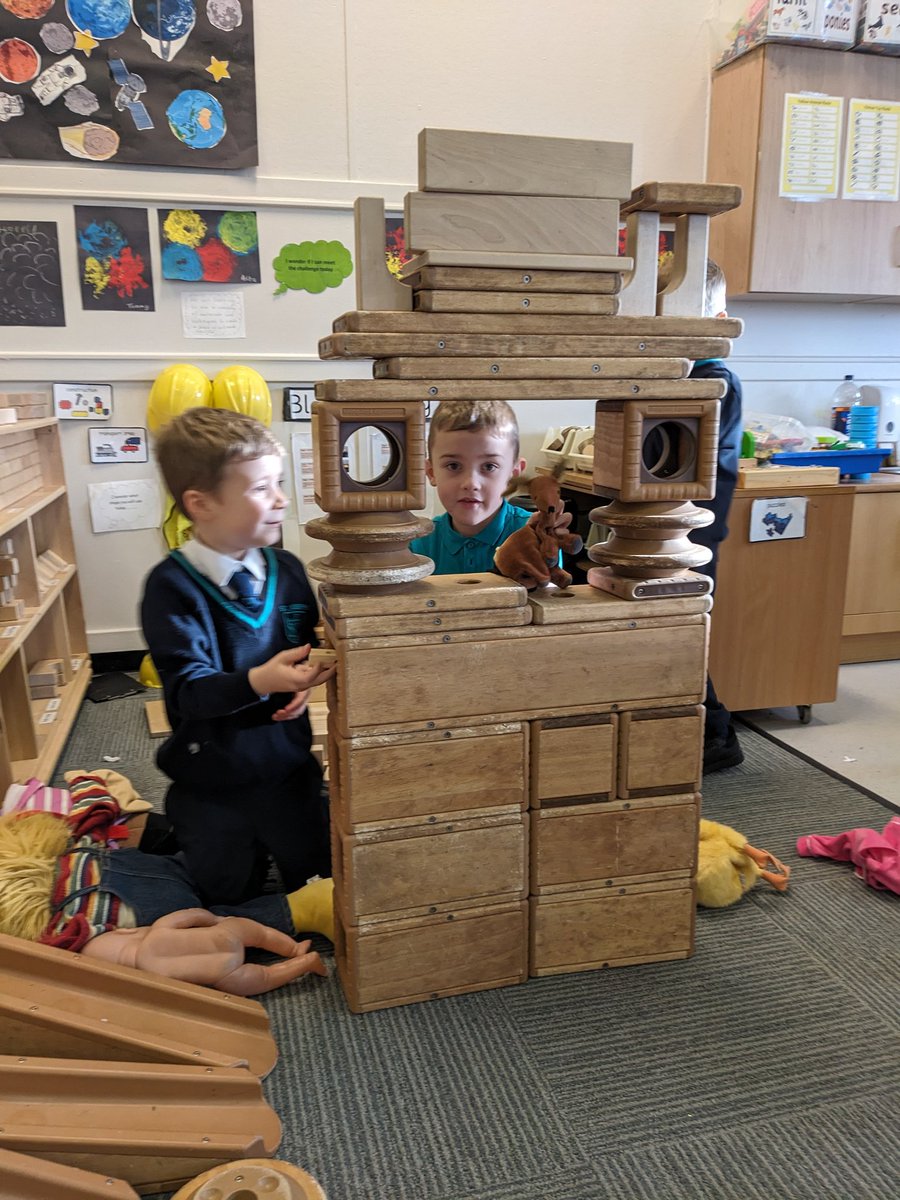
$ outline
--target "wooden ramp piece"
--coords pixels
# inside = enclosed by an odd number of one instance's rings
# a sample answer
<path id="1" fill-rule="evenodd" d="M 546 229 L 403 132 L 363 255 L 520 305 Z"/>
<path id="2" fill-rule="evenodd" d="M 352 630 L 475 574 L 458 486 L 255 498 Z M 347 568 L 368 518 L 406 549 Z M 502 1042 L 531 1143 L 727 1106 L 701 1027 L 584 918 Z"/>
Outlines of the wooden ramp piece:
<path id="1" fill-rule="evenodd" d="M 89 1169 L 128 1181 L 141 1194 L 170 1190 L 203 1171 L 245 1157 L 273 1156 L 282 1135 L 279 1118 L 263 1099 L 260 1081 L 245 1069 L 161 1064 L 113 1063 L 18 1056 L 0 1057 L 0 1126 L 5 1147 L 66 1166 Z"/>
<path id="2" fill-rule="evenodd" d="M 97 1200 L 102 1197 L 112 1200 L 137 1200 L 137 1194 L 127 1181 L 66 1166 L 0 1148 L 0 1195 L 6 1200 Z"/>
<path id="3" fill-rule="evenodd" d="M 258 1002 L 122 966 L 84 958 L 72 952 L 0 934 L 0 1053 L 73 1057 L 139 1062 L 208 1064 L 218 1066 L 247 1065 L 254 1075 L 265 1076 L 277 1061 L 277 1049 L 269 1031 L 267 1013 Z"/>

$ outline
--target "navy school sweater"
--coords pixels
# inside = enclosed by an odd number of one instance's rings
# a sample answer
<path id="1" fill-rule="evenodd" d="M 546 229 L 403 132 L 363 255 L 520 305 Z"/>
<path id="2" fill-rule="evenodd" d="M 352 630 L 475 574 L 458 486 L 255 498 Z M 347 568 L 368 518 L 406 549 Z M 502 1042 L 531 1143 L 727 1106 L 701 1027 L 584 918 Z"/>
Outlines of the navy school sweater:
<path id="1" fill-rule="evenodd" d="M 234 790 L 280 781 L 308 759 L 311 733 L 308 715 L 284 722 L 272 722 L 272 714 L 287 702 L 289 695 L 276 693 L 262 700 L 248 683 L 248 672 L 290 646 L 317 644 L 314 631 L 318 618 L 317 602 L 300 560 L 285 550 L 264 548 L 267 572 L 261 613 L 251 616 L 175 551 L 153 569 L 146 579 L 141 607 L 142 627 L 153 662 L 161 678 L 172 733 L 157 752 L 157 765 L 174 781 L 185 786 Z"/>

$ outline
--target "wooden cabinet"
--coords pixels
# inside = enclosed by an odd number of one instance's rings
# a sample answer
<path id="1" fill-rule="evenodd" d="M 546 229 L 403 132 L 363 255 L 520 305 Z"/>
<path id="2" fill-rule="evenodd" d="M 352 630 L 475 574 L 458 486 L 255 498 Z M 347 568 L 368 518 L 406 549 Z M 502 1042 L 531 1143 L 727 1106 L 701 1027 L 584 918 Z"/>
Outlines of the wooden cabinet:
<path id="1" fill-rule="evenodd" d="M 897 203 L 835 199 L 809 203 L 780 198 L 779 182 L 786 93 L 810 92 L 845 97 L 841 150 L 842 167 L 849 98 L 899 101 L 900 73 L 896 60 L 873 55 L 766 44 L 713 73 L 708 168 L 708 179 L 740 184 L 745 192 L 742 206 L 711 221 L 710 254 L 725 270 L 730 296 L 854 299 L 874 297 L 893 299 L 900 297 L 900 268 Z"/>
<path id="2" fill-rule="evenodd" d="M 56 420 L 48 418 L 0 425 L 0 588 L 3 592 L 0 619 L 0 797 L 11 782 L 21 782 L 33 776 L 48 782 L 90 680 L 90 666 Z"/>
<path id="3" fill-rule="evenodd" d="M 841 649 L 841 661 L 846 663 L 900 658 L 900 476 L 878 473 L 869 483 L 857 485 L 851 530 Z"/>
<path id="4" fill-rule="evenodd" d="M 836 698 L 854 485 L 774 490 L 761 497 L 759 492 L 735 493 L 729 518 L 729 536 L 721 546 L 711 623 L 709 672 L 721 701 L 732 711 L 773 707 L 804 706 L 832 701 Z M 807 497 L 805 537 L 775 542 L 749 540 L 751 509 L 754 503 L 781 496 Z"/>

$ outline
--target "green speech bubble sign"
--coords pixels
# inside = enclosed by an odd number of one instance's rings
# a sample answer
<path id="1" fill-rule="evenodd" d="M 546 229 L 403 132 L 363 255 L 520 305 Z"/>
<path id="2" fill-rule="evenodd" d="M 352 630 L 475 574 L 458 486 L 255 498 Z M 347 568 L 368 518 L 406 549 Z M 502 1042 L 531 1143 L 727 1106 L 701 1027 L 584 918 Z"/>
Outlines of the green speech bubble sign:
<path id="1" fill-rule="evenodd" d="M 285 244 L 272 263 L 276 279 L 281 286 L 273 294 L 282 295 L 287 289 L 321 293 L 327 288 L 339 286 L 352 272 L 353 266 L 350 252 L 340 241 L 307 241 L 299 244 Z"/>

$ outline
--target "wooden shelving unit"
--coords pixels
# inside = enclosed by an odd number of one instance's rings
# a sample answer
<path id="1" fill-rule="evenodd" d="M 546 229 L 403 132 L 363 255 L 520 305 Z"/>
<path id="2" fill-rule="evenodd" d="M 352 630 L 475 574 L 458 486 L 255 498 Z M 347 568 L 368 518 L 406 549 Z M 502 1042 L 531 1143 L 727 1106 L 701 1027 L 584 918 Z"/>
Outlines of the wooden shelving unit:
<path id="1" fill-rule="evenodd" d="M 0 425 L 0 556 L 3 592 L 21 612 L 12 616 L 4 604 L 5 621 L 0 622 L 0 796 L 12 782 L 21 782 L 33 776 L 45 781 L 50 778 L 88 686 L 91 671 L 56 419 L 47 418 Z M 48 689 L 56 694 L 33 697 L 29 676 L 36 663 L 59 662 L 59 683 Z"/>

